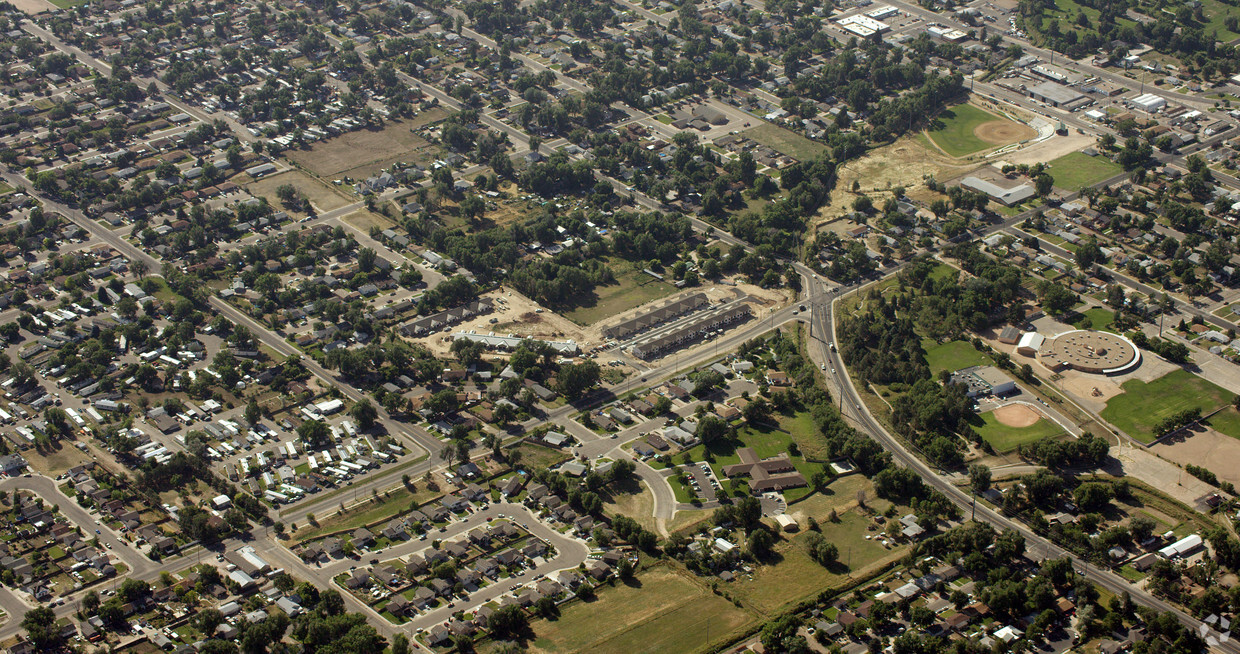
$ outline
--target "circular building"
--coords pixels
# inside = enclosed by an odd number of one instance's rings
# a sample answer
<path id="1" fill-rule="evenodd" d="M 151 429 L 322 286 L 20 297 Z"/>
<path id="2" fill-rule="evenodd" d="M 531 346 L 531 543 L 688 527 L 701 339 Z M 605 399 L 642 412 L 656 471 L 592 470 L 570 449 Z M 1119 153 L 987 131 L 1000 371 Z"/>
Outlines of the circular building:
<path id="1" fill-rule="evenodd" d="M 1051 371 L 1067 369 L 1096 374 L 1118 374 L 1134 369 L 1140 360 L 1139 350 L 1129 339 L 1113 333 L 1087 330 L 1074 330 L 1045 340 L 1038 351 L 1037 359 Z"/>

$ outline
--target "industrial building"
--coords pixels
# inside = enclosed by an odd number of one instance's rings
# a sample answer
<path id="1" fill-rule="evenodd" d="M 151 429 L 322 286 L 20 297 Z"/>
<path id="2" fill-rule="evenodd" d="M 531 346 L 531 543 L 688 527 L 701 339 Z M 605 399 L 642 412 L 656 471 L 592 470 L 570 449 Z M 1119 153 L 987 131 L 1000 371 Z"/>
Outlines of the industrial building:
<path id="1" fill-rule="evenodd" d="M 1076 90 L 1052 81 L 1047 81 L 1026 89 L 1026 93 L 1032 98 L 1045 103 L 1054 107 L 1070 108 L 1071 105 L 1075 105 L 1086 100 L 1086 96 Z"/>
<path id="2" fill-rule="evenodd" d="M 745 302 L 735 302 L 725 306 L 718 307 L 689 320 L 684 321 L 667 330 L 650 336 L 633 345 L 630 350 L 633 355 L 643 359 L 653 358 L 663 352 L 677 348 L 707 336 L 710 332 L 749 318 L 751 314 L 751 308 Z"/>
<path id="3" fill-rule="evenodd" d="M 971 398 L 981 396 L 988 396 L 1001 397 L 1016 392 L 1017 388 L 1015 381 L 997 368 L 990 366 L 978 366 L 963 369 L 953 373 L 950 383 L 963 385 L 967 387 L 966 395 Z"/>
<path id="4" fill-rule="evenodd" d="M 709 300 L 704 293 L 697 292 L 679 299 L 673 300 L 665 304 L 622 321 L 614 326 L 606 327 L 602 330 L 604 337 L 611 339 L 623 339 L 709 304 Z"/>
<path id="5" fill-rule="evenodd" d="M 1148 113 L 1153 113 L 1167 106 L 1167 101 L 1160 96 L 1148 93 L 1146 93 L 1131 100 L 1131 105 Z"/>
<path id="6" fill-rule="evenodd" d="M 992 199 L 1006 206 L 1013 206 L 1031 198 L 1036 195 L 1034 188 L 1026 184 L 1022 184 L 1009 188 L 1005 188 L 993 182 L 970 175 L 962 180 L 960 186 L 968 190 L 984 193 Z"/>
<path id="7" fill-rule="evenodd" d="M 837 25 L 842 29 L 861 37 L 866 38 L 870 37 L 876 34 L 883 34 L 891 28 L 886 24 L 861 14 L 858 14 L 837 20 Z"/>

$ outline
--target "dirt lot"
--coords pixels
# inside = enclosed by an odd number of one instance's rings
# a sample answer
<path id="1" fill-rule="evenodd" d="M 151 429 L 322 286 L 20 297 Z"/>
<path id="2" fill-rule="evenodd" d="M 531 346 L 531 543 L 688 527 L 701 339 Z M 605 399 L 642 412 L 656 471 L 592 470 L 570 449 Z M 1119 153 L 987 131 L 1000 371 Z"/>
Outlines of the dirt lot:
<path id="1" fill-rule="evenodd" d="M 832 193 L 831 202 L 820 211 L 819 218 L 828 220 L 850 212 L 852 203 L 856 196 L 851 190 L 854 181 L 859 181 L 862 192 L 870 196 L 876 206 L 882 206 L 890 189 L 896 186 L 903 186 L 911 197 L 918 199 L 917 193 L 928 193 L 924 183 L 928 175 L 942 181 L 958 177 L 977 167 L 976 163 L 960 163 L 932 147 L 928 147 L 924 135 L 904 137 L 889 145 L 872 151 L 854 162 L 850 162 L 838 169 L 839 181 Z"/>
<path id="2" fill-rule="evenodd" d="M 47 11 L 55 11 L 59 8 L 45 0 L 11 0 L 11 4 L 21 12 L 32 15 Z"/>
<path id="3" fill-rule="evenodd" d="M 1064 136 L 1056 135 L 1046 140 L 1015 151 L 1005 153 L 1002 158 L 1009 163 L 1016 165 L 1041 163 L 1048 162 L 1070 153 L 1075 152 L 1096 144 L 1093 136 L 1072 133 Z"/>
<path id="4" fill-rule="evenodd" d="M 1212 471 L 1222 480 L 1240 484 L 1240 469 L 1226 464 L 1211 465 L 1211 462 L 1230 462 L 1240 460 L 1240 440 L 1220 433 L 1206 426 L 1198 426 L 1191 430 L 1181 430 L 1171 437 L 1164 439 L 1150 447 L 1150 451 L 1168 460 L 1181 464 L 1203 465 Z"/>
<path id="5" fill-rule="evenodd" d="M 252 195 L 265 197 L 271 206 L 285 209 L 276 194 L 276 188 L 286 184 L 292 185 L 304 197 L 308 199 L 316 213 L 323 213 L 347 205 L 349 201 L 314 178 L 298 170 L 291 170 L 269 177 L 263 178 L 248 185 L 247 189 Z M 301 216 L 305 212 L 294 212 L 290 211 L 290 215 L 294 214 Z"/>
<path id="6" fill-rule="evenodd" d="M 347 175 L 354 178 L 364 178 L 398 161 L 425 163 L 431 159 L 429 142 L 414 133 L 413 129 L 442 118 L 446 113 L 439 109 L 432 109 L 412 120 L 391 122 L 381 129 L 353 131 L 319 143 L 306 150 L 288 150 L 283 154 L 320 177 L 335 179 Z"/>
<path id="7" fill-rule="evenodd" d="M 567 319 L 543 308 L 535 302 L 509 287 L 502 287 L 498 290 L 487 293 L 482 296 L 494 300 L 496 309 L 492 313 L 453 326 L 448 333 L 441 333 L 425 338 L 416 340 L 426 345 L 431 351 L 440 356 L 450 356 L 451 333 L 473 330 L 479 333 L 511 334 L 546 340 L 573 340 L 583 348 L 589 347 L 585 331 Z M 496 319 L 497 323 L 491 323 L 491 319 Z"/>
<path id="8" fill-rule="evenodd" d="M 1018 404 L 1013 404 L 998 408 L 993 411 L 996 420 L 1007 426 L 1014 427 L 1028 427 L 1034 425 L 1041 418 L 1032 408 Z"/>
<path id="9" fill-rule="evenodd" d="M 1203 497 L 1218 490 L 1188 474 L 1170 461 L 1182 457 L 1186 459 L 1193 454 L 1190 448 L 1174 455 L 1175 459 L 1165 450 L 1155 452 L 1156 446 L 1148 450 L 1142 446 L 1125 443 L 1119 447 L 1112 447 L 1111 454 L 1119 465 L 1112 464 L 1106 469 L 1110 474 L 1132 476 L 1165 493 L 1172 498 L 1192 507 Z M 1232 479 L 1222 470 L 1214 470 L 1221 479 Z M 1197 445 L 1199 452 L 1208 451 L 1212 444 Z M 1223 439 L 1237 441 L 1218 434 L 1220 445 Z"/>

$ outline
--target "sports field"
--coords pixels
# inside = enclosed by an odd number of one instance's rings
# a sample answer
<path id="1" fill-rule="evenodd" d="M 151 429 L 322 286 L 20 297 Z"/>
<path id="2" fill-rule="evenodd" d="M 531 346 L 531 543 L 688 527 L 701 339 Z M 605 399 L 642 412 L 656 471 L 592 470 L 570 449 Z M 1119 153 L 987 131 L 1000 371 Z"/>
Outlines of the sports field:
<path id="1" fill-rule="evenodd" d="M 1070 191 L 1079 191 L 1087 186 L 1091 186 L 1122 172 L 1122 167 L 1101 155 L 1092 157 L 1080 152 L 1074 152 L 1051 161 L 1048 166 L 1048 173 L 1054 178 L 1055 186 Z"/>
<path id="2" fill-rule="evenodd" d="M 1176 413 L 1196 407 L 1206 414 L 1232 401 L 1234 394 L 1202 378 L 1183 370 L 1177 369 L 1149 383 L 1133 379 L 1122 384 L 1123 393 L 1110 399 L 1101 414 L 1103 418 L 1137 440 L 1151 443 L 1156 437 L 1154 430 L 1158 422 Z"/>
<path id="3" fill-rule="evenodd" d="M 1039 416 L 1030 409 L 1021 405 L 1013 405 L 978 415 L 983 424 L 975 429 L 996 452 L 1003 453 L 1011 451 L 1019 446 L 1035 442 L 1043 438 L 1063 434 L 1063 429 L 1049 419 Z M 1015 421 L 1004 415 L 995 415 L 999 412 L 1013 413 L 1022 409 L 1031 415 L 1032 424 L 1026 424 L 1031 420 L 1021 420 L 1018 415 Z"/>
<path id="4" fill-rule="evenodd" d="M 1025 125 L 998 116 L 968 104 L 961 104 L 943 111 L 932 123 L 928 134 L 935 144 L 948 154 L 955 157 L 961 157 L 991 148 L 1021 141 L 1036 135 L 1036 131 Z"/>
<path id="5" fill-rule="evenodd" d="M 717 640 L 754 621 L 755 617 L 666 565 L 661 565 L 638 574 L 631 585 L 619 583 L 613 588 L 603 587 L 592 602 L 574 602 L 566 605 L 556 621 L 539 620 L 530 624 L 536 636 L 530 651 L 555 652 L 592 652 L 625 654 L 637 652 L 690 652 L 702 649 L 711 641 Z"/>

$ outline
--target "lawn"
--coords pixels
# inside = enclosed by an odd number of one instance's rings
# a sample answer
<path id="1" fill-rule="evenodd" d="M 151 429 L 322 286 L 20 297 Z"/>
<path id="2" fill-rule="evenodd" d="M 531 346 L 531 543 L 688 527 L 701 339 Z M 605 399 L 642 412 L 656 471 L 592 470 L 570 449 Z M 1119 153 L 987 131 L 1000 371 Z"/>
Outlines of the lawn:
<path id="1" fill-rule="evenodd" d="M 755 569 L 752 580 L 743 578 L 730 586 L 736 597 L 757 611 L 768 614 L 816 595 L 851 576 L 850 571 L 863 574 L 863 570 L 886 558 L 898 558 L 903 555 L 904 547 L 888 550 L 875 540 L 865 540 L 869 517 L 856 512 L 841 514 L 839 523 L 822 522 L 822 535 L 839 549 L 839 564 L 828 569 L 811 559 L 804 549 L 805 533 L 798 534 L 789 541 L 782 542 L 774 549 L 780 558 L 777 563 L 760 565 Z"/>
<path id="2" fill-rule="evenodd" d="M 523 442 L 513 449 L 520 451 L 520 461 L 522 465 L 530 469 L 549 468 L 569 459 L 570 455 L 562 451 L 538 445 Z"/>
<path id="3" fill-rule="evenodd" d="M 1032 443 L 1043 438 L 1064 434 L 1064 430 L 1051 420 L 1043 418 L 1032 425 L 1027 427 L 1013 427 L 1005 425 L 997 421 L 992 412 L 986 412 L 978 416 L 983 424 L 975 427 L 980 436 L 998 452 L 1002 453 L 1012 451 L 1018 446 Z"/>
<path id="4" fill-rule="evenodd" d="M 1123 393 L 1109 400 L 1101 415 L 1106 420 L 1131 436 L 1143 442 L 1152 442 L 1156 437 L 1154 430 L 1158 422 L 1178 412 L 1196 407 L 1204 414 L 1231 403 L 1234 394 L 1204 379 L 1183 370 L 1176 370 L 1149 383 L 1138 380 L 1129 380 L 1122 385 Z M 1240 438 L 1240 432 L 1233 432 L 1228 434 Z M 1233 427 L 1225 422 L 1226 429 Z"/>
<path id="5" fill-rule="evenodd" d="M 443 490 L 435 491 L 430 490 L 419 480 L 413 480 L 417 490 L 413 493 L 403 487 L 393 490 L 386 496 L 381 496 L 378 500 L 346 512 L 343 516 L 334 514 L 331 518 L 320 519 L 318 528 L 311 526 L 308 522 L 293 534 L 293 540 L 303 542 L 323 535 L 327 533 L 360 527 L 388 517 L 394 518 L 399 514 L 408 510 L 411 503 L 415 501 L 421 504 L 442 494 Z M 337 507 L 325 507 L 324 512 L 332 511 Z"/>
<path id="6" fill-rule="evenodd" d="M 922 343 L 932 375 L 936 375 L 942 370 L 955 371 L 965 368 L 982 365 L 991 365 L 991 360 L 986 355 L 975 349 L 971 343 L 958 340 L 940 344 L 930 339 L 925 339 Z"/>
<path id="7" fill-rule="evenodd" d="M 1080 152 L 1074 152 L 1049 162 L 1048 173 L 1055 179 L 1055 186 L 1073 192 L 1079 191 L 1087 186 L 1091 186 L 1122 172 L 1122 167 L 1101 155 L 1092 157 Z"/>
<path id="8" fill-rule="evenodd" d="M 667 565 L 658 565 L 637 575 L 633 583 L 600 588 L 594 601 L 570 603 L 564 606 L 560 618 L 554 621 L 538 620 L 530 624 L 536 637 L 532 648 L 546 652 L 613 652 L 626 654 L 636 652 L 688 652 L 702 649 L 711 641 L 720 639 L 754 621 L 754 616 L 716 595 Z"/>
<path id="9" fill-rule="evenodd" d="M 708 449 L 714 460 L 709 462 L 717 477 L 726 485 L 726 478 L 723 474 L 723 467 L 741 462 L 737 450 L 746 447 L 751 447 L 760 459 L 772 457 L 789 451 L 789 444 L 795 440 L 791 433 L 763 424 L 747 425 L 738 429 L 736 440 L 720 440 L 696 446 L 687 451 L 694 462 L 704 461 Z M 823 466 L 811 463 L 802 456 L 792 456 L 791 460 L 794 466 L 807 480 Z M 803 497 L 810 492 L 810 488 L 798 488 L 785 491 L 784 496 L 790 501 Z M 677 455 L 674 460 L 679 464 L 682 456 Z"/>
<path id="10" fill-rule="evenodd" d="M 1240 412 L 1233 407 L 1230 407 L 1212 416 L 1208 421 L 1215 430 L 1234 438 L 1240 438 Z"/>
<path id="11" fill-rule="evenodd" d="M 743 131 L 740 135 L 792 157 L 800 161 L 808 161 L 814 159 L 827 150 L 827 146 L 785 129 L 768 123 L 763 123 L 759 125 Z"/>
<path id="12" fill-rule="evenodd" d="M 979 138 L 975 133 L 975 128 L 982 124 L 1002 119 L 992 114 L 969 104 L 962 104 L 944 110 L 935 120 L 936 127 L 929 131 L 930 138 L 944 151 L 952 157 L 961 157 L 996 146 Z"/>
<path id="13" fill-rule="evenodd" d="M 1075 315 L 1069 322 L 1080 329 L 1088 329 L 1108 331 L 1115 331 L 1113 327 L 1114 319 L 1114 311 L 1104 308 L 1096 307 Z"/>
<path id="14" fill-rule="evenodd" d="M 565 317 L 582 326 L 591 325 L 603 320 L 609 319 L 649 302 L 668 296 L 675 292 L 676 288 L 670 284 L 659 281 L 643 272 L 631 263 L 612 259 L 609 263 L 615 275 L 616 283 L 596 287 L 593 292 L 586 296 L 575 298 L 571 309 L 561 312 Z"/>
<path id="15" fill-rule="evenodd" d="M 1240 9 L 1217 0 L 1203 0 L 1203 13 L 1208 20 L 1203 27 L 1203 33 L 1217 32 L 1218 39 L 1224 42 L 1240 37 L 1240 35 L 1227 29 L 1225 23 L 1227 16 L 1240 15 Z"/>

